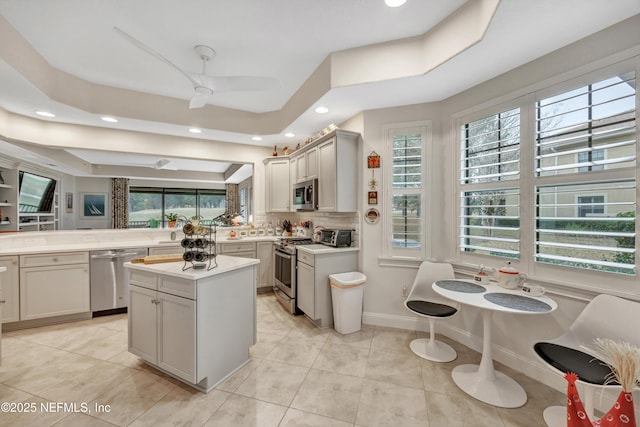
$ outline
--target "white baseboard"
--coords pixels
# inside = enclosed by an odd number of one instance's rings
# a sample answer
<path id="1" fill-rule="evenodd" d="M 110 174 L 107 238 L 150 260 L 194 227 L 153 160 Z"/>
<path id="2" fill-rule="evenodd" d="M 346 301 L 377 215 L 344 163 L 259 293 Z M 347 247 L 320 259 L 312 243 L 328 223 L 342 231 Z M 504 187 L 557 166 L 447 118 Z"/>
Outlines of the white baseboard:
<path id="1" fill-rule="evenodd" d="M 567 383 L 565 379 L 540 363 L 538 360 L 528 358 L 509 349 L 493 344 L 493 359 L 543 384 L 562 393 L 566 393 Z M 363 323 L 369 325 L 395 328 L 425 332 L 429 331 L 428 321 L 412 316 L 402 316 L 365 312 L 363 316 Z M 439 322 L 435 331 L 478 352 L 482 352 L 482 337 L 472 335 L 467 331 L 453 326 L 444 322 Z M 597 391 L 594 404 L 597 410 L 605 412 L 611 408 L 618 396 L 619 391 L 610 391 L 601 396 Z M 634 392 L 634 402 L 638 399 L 638 392 Z M 638 409 L 636 409 L 636 418 L 638 418 Z"/>

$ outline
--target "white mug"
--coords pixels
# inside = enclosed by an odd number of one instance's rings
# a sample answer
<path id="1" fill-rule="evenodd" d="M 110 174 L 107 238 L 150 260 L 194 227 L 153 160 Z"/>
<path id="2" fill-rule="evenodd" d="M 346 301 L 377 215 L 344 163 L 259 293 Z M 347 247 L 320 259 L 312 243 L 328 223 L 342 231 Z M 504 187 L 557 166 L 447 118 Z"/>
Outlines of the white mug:
<path id="1" fill-rule="evenodd" d="M 522 287 L 522 292 L 526 293 L 532 296 L 540 296 L 544 294 L 545 292 L 545 288 L 539 285 L 533 284 L 524 284 Z"/>

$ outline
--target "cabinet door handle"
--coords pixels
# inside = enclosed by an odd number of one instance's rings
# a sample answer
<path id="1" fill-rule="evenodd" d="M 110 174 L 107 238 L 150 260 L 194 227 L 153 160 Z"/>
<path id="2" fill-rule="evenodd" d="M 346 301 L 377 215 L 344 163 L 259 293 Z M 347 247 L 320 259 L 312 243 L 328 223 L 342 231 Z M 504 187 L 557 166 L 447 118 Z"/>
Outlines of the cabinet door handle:
<path id="1" fill-rule="evenodd" d="M 155 304 L 157 305 L 160 304 L 160 300 L 155 300 Z"/>
<path id="2" fill-rule="evenodd" d="M 153 304 L 156 304 L 156 300 L 155 299 L 151 299 L 151 301 L 149 301 Z"/>

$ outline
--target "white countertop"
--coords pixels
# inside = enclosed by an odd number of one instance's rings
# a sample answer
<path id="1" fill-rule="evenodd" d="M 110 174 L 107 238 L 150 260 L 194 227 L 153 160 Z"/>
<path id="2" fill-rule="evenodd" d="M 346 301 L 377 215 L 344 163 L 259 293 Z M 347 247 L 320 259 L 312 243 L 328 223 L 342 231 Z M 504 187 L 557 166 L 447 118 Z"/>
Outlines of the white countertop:
<path id="1" fill-rule="evenodd" d="M 126 268 L 156 273 L 191 280 L 197 280 L 253 265 L 257 265 L 260 261 L 257 259 L 219 255 L 216 257 L 217 267 L 210 269 L 212 270 L 190 268 L 184 271 L 181 271 L 185 264 L 184 261 L 152 264 L 135 263 L 127 262 L 123 264 Z M 214 265 L 214 261 L 212 261 L 212 266 Z"/>
<path id="2" fill-rule="evenodd" d="M 45 232 L 25 232 L 9 233 L 0 237 L 0 255 L 18 255 L 80 251 L 87 251 L 130 248 L 176 246 L 181 251 L 180 242 L 184 235 L 181 229 L 127 229 L 123 230 L 65 230 Z M 244 237 L 240 239 L 228 240 L 226 230 L 217 230 L 216 243 L 235 242 L 249 242 L 272 241 L 278 240 L 276 236 L 266 236 Z M 176 236 L 175 240 L 171 240 L 172 231 Z"/>
<path id="3" fill-rule="evenodd" d="M 359 247 L 337 247 L 339 248 L 324 245 L 320 244 L 311 244 L 309 245 L 299 245 L 295 247 L 298 249 L 315 255 L 322 254 L 334 253 L 345 252 L 350 252 L 359 251 Z"/>

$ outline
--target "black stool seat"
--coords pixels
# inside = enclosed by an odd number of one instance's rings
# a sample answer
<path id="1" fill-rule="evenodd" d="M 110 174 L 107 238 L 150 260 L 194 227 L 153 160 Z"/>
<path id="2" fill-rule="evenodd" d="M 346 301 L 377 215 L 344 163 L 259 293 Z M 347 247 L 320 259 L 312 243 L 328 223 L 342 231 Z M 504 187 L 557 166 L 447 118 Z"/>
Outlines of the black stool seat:
<path id="1" fill-rule="evenodd" d="M 538 355 L 555 368 L 563 372 L 575 372 L 581 381 L 597 385 L 604 385 L 612 373 L 610 367 L 600 360 L 591 355 L 582 352 L 571 348 L 551 343 L 543 342 L 539 342 L 534 345 L 534 349 Z M 619 384 L 614 381 L 606 384 Z"/>
<path id="2" fill-rule="evenodd" d="M 442 317 L 447 317 L 451 316 L 457 312 L 456 308 L 443 304 L 436 303 L 419 300 L 412 300 L 406 302 L 407 307 L 413 311 L 417 313 L 429 316 Z"/>

